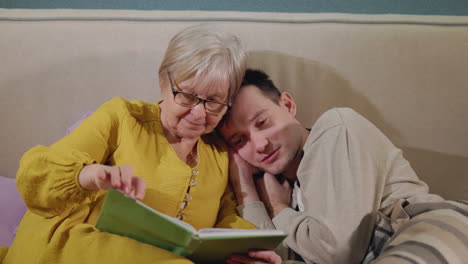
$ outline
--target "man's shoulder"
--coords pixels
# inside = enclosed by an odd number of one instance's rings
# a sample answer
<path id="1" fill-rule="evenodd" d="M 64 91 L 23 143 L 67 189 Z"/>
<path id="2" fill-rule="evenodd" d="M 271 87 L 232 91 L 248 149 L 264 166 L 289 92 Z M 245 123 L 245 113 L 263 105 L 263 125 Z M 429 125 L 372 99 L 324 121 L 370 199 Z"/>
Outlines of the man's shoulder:
<path id="1" fill-rule="evenodd" d="M 351 120 L 358 118 L 359 119 L 364 118 L 360 114 L 351 108 L 344 107 L 340 108 L 332 108 L 324 112 L 317 120 L 313 126 L 312 130 L 328 129 L 336 126 L 343 125 L 347 124 Z"/>
<path id="2" fill-rule="evenodd" d="M 343 127 L 350 123 L 348 121 L 358 118 L 362 118 L 362 116 L 352 109 L 343 107 L 344 108 L 332 108 L 324 112 L 317 120 L 312 127 L 309 137 L 307 141 L 310 142 L 314 142 L 324 134 L 328 131 L 335 129 L 339 127 Z"/>

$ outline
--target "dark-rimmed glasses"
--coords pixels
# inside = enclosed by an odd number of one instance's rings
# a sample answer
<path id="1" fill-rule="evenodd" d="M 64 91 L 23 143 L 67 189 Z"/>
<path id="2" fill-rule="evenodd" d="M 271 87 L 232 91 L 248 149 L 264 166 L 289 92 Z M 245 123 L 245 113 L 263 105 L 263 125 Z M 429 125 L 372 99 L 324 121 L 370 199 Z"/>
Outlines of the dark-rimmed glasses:
<path id="1" fill-rule="evenodd" d="M 230 108 L 232 106 L 229 104 L 223 103 L 213 100 L 206 99 L 202 99 L 196 96 L 176 90 L 175 88 L 169 71 L 167 71 L 168 78 L 170 83 L 171 89 L 174 96 L 174 101 L 179 105 L 189 108 L 193 108 L 201 102 L 203 102 L 204 107 L 206 112 L 211 114 L 215 114 L 217 115 L 221 113 L 225 110 Z"/>

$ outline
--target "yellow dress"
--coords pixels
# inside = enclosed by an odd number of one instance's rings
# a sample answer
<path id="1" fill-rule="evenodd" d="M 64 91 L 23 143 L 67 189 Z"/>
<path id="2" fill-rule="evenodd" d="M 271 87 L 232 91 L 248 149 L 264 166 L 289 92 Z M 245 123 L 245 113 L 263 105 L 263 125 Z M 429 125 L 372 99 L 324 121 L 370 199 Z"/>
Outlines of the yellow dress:
<path id="1" fill-rule="evenodd" d="M 134 174 L 145 179 L 147 187 L 144 203 L 170 216 L 183 215 L 183 220 L 198 229 L 209 227 L 240 228 L 254 228 L 254 226 L 236 214 L 234 197 L 228 186 L 228 157 L 226 151 L 215 136 L 202 137 L 197 144 L 199 161 L 196 167 L 192 168 L 179 159 L 164 135 L 160 120 L 159 103 L 151 104 L 140 101 L 127 101 L 121 98 L 115 98 L 104 104 L 68 135 L 49 147 L 37 146 L 28 151 L 21 160 L 17 176 L 17 187 L 29 209 L 25 215 L 18 229 L 15 240 L 7 252 L 3 263 L 190 263 L 190 261 L 165 250 L 127 238 L 99 231 L 94 226 L 107 191 L 87 191 L 81 188 L 78 182 L 78 174 L 84 165 L 95 163 L 120 166 L 128 163 L 134 168 Z M 186 209 L 180 209 L 183 201 L 187 201 Z"/>

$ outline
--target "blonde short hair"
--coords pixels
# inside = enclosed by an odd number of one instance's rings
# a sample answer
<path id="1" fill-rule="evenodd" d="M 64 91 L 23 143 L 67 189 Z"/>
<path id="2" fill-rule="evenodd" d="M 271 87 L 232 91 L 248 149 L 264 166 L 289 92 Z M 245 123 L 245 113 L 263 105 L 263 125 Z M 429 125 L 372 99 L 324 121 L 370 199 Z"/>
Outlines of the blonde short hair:
<path id="1" fill-rule="evenodd" d="M 203 24 L 186 28 L 175 35 L 170 41 L 159 69 L 159 81 L 161 87 L 167 87 L 169 83 L 167 72 L 170 72 L 172 78 L 175 83 L 179 83 L 191 78 L 196 82 L 198 87 L 218 87 L 221 85 L 229 84 L 227 103 L 230 103 L 233 96 L 237 93 L 243 78 L 246 68 L 245 64 L 246 54 L 238 37 L 229 33 L 223 31 L 211 24 Z"/>

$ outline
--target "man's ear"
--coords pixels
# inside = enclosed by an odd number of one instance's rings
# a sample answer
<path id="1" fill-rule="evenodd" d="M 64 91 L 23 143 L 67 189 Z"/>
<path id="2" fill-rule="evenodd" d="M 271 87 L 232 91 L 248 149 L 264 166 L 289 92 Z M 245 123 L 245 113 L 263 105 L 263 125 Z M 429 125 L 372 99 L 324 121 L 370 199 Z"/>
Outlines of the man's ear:
<path id="1" fill-rule="evenodd" d="M 296 113 L 297 109 L 296 108 L 296 104 L 291 94 L 287 92 L 283 92 L 280 97 L 279 100 L 280 106 L 283 107 L 290 113 L 294 116 L 296 116 Z"/>

